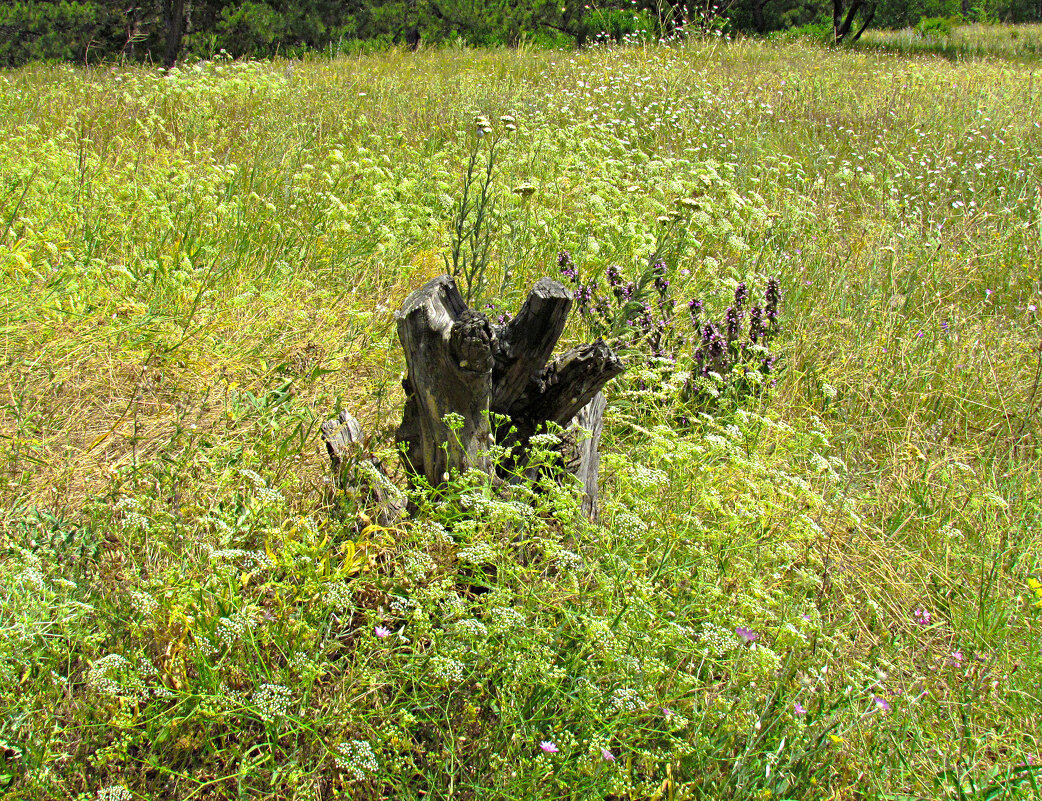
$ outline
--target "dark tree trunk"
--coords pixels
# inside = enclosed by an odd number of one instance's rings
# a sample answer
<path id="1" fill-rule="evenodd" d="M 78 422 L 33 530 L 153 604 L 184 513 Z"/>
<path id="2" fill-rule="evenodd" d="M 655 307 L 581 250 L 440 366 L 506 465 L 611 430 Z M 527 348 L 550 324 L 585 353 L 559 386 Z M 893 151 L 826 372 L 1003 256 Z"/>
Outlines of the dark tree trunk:
<path id="1" fill-rule="evenodd" d="M 180 55 L 185 29 L 185 6 L 186 0 L 164 0 L 164 21 L 166 32 L 165 48 L 163 65 L 167 70 L 174 67 Z"/>
<path id="2" fill-rule="evenodd" d="M 876 12 L 876 3 L 863 0 L 852 0 L 844 15 L 843 8 L 843 0 L 833 0 L 833 11 L 834 39 L 837 44 L 846 40 L 853 26 L 855 19 L 860 11 L 862 15 L 862 25 L 848 41 L 857 41 L 871 22 Z"/>
<path id="3" fill-rule="evenodd" d="M 766 22 L 764 14 L 764 7 L 767 0 L 752 0 L 751 8 L 753 23 L 758 34 L 766 34 Z"/>
<path id="4" fill-rule="evenodd" d="M 624 369 L 619 357 L 601 340 L 572 349 L 550 359 L 572 304 L 572 295 L 561 283 L 545 278 L 538 281 L 515 318 L 503 326 L 492 326 L 485 315 L 468 308 L 452 277 L 443 274 L 409 295 L 395 318 L 407 365 L 404 416 L 396 434 L 408 472 L 435 487 L 445 482 L 452 473 L 476 469 L 492 475 L 494 467 L 487 453 L 493 444 L 508 447 L 511 458 L 499 480 L 526 473 L 530 438 L 554 423 L 566 429 L 561 452 L 567 468 L 581 479 L 585 490 L 584 508 L 592 518 L 596 512 L 598 450 L 605 400 L 601 388 Z M 348 414 L 322 426 L 335 473 L 341 470 L 342 433 L 351 444 L 363 437 Z"/>
<path id="5" fill-rule="evenodd" d="M 445 274 L 409 295 L 397 317 L 399 334 L 408 366 L 405 412 L 396 438 L 403 444 L 410 470 L 437 486 L 449 472 L 474 468 L 489 470 L 486 452 L 491 444 L 511 445 L 523 456 L 529 438 L 550 423 L 567 427 L 606 383 L 623 371 L 621 361 L 602 340 L 576 348 L 549 359 L 562 332 L 572 303 L 572 295 L 561 283 L 545 278 L 537 282 L 514 320 L 494 328 L 483 314 L 467 308 L 452 278 Z M 452 427 L 444 421 L 449 413 L 458 416 Z"/>

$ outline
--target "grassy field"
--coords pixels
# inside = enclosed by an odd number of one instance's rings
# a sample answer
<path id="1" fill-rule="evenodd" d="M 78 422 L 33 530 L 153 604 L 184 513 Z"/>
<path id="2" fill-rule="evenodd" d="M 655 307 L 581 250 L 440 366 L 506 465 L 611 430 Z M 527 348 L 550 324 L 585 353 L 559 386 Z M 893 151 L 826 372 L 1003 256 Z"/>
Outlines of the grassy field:
<path id="1" fill-rule="evenodd" d="M 896 31 L 876 30 L 866 31 L 857 47 L 905 55 L 937 54 L 953 60 L 968 60 L 998 58 L 1037 64 L 1042 54 L 1042 25 L 1023 24 L 1019 25 L 985 24 L 949 25 L 942 23 L 938 30 L 908 28 Z"/>
<path id="2" fill-rule="evenodd" d="M 401 51 L 333 62 L 207 63 L 165 75 L 140 69 L 29 68 L 0 75 L 0 631 L 0 796 L 12 799 L 614 798 L 619 799 L 1025 799 L 1042 797 L 1042 589 L 1042 431 L 1042 273 L 1042 92 L 1032 70 L 1006 61 L 965 63 L 790 45 L 703 42 L 677 47 L 551 52 Z M 600 523 L 585 522 L 570 487 L 508 501 L 469 475 L 414 499 L 420 512 L 393 531 L 371 525 L 364 504 L 333 491 L 317 424 L 347 405 L 388 451 L 400 415 L 402 362 L 392 315 L 409 291 L 443 270 L 469 153 L 485 158 L 495 144 L 487 301 L 510 310 L 567 249 L 582 281 L 648 278 L 648 254 L 662 255 L 678 313 L 665 360 L 628 346 L 629 372 L 609 387 Z M 739 373 L 691 382 L 693 332 L 680 320 L 695 297 L 718 319 L 742 281 L 756 300 L 775 276 L 783 293 L 773 372 L 760 391 L 739 392 Z M 576 314 L 565 339 L 587 339 L 592 325 Z"/>

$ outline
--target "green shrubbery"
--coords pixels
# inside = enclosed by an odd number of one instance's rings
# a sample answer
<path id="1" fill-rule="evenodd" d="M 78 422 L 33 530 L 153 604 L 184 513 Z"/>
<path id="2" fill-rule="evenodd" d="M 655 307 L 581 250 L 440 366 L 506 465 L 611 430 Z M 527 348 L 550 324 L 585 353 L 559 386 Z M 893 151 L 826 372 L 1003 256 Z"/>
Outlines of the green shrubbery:
<path id="1" fill-rule="evenodd" d="M 927 37 L 946 37 L 950 35 L 955 27 L 962 21 L 957 18 L 945 17 L 930 17 L 921 19 L 915 26 L 915 30 L 920 36 Z"/>

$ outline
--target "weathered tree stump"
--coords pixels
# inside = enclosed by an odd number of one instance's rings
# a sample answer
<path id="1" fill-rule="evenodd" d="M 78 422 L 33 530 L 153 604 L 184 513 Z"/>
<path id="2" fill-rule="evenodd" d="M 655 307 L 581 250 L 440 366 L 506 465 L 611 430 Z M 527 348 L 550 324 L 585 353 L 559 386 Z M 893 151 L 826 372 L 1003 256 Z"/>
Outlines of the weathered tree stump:
<path id="1" fill-rule="evenodd" d="M 346 410 L 342 410 L 338 417 L 327 421 L 321 425 L 321 431 L 331 463 L 334 480 L 339 488 L 352 490 L 378 510 L 378 523 L 383 526 L 392 526 L 399 521 L 404 514 L 406 506 L 404 496 L 391 480 L 379 459 L 372 455 L 360 423 Z"/>
<path id="2" fill-rule="evenodd" d="M 493 325 L 483 313 L 468 308 L 451 275 L 441 275 L 409 295 L 396 317 L 398 331 L 408 370 L 403 382 L 406 398 L 402 421 L 396 433 L 407 470 L 437 487 L 453 472 L 471 470 L 494 471 L 487 452 L 492 444 L 507 446 L 512 454 L 510 470 L 517 475 L 525 470 L 530 438 L 551 423 L 588 432 L 585 436 L 572 432 L 572 457 L 564 460 L 586 488 L 585 509 L 592 518 L 596 512 L 598 449 L 605 402 L 601 390 L 607 382 L 623 372 L 622 360 L 601 340 L 569 350 L 552 359 L 551 354 L 563 331 L 572 302 L 571 293 L 557 280 L 539 279 L 515 318 L 501 326 Z M 335 450 L 327 433 L 346 429 L 342 422 L 331 421 L 322 428 L 336 470 Z"/>

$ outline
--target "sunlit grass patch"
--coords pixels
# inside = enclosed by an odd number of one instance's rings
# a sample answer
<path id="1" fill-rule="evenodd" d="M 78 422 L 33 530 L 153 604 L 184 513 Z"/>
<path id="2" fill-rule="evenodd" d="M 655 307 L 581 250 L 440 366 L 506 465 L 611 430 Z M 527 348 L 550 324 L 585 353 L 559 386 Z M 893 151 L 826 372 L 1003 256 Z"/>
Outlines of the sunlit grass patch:
<path id="1" fill-rule="evenodd" d="M 907 55 L 934 54 L 955 60 L 960 59 L 1006 58 L 1031 63 L 1037 62 L 1042 55 L 1042 26 L 1027 24 L 1012 25 L 996 24 L 949 24 L 941 25 L 923 25 L 898 31 L 871 30 L 866 32 L 860 41 L 859 46 Z"/>

